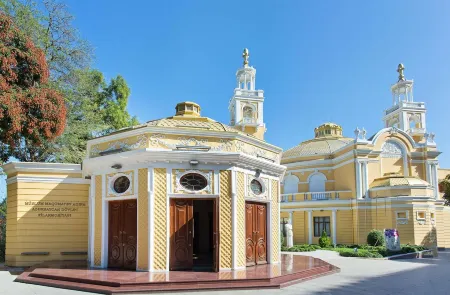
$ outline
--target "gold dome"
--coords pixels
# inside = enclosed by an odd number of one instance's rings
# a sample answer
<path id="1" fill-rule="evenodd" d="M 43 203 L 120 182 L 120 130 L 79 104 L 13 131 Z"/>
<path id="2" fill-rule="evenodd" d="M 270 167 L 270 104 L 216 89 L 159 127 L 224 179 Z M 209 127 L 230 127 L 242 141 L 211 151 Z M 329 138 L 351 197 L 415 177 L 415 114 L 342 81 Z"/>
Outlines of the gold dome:
<path id="1" fill-rule="evenodd" d="M 342 134 L 343 130 L 341 126 L 337 124 L 329 122 L 328 122 L 319 126 L 314 129 L 315 134 L 315 138 L 330 137 L 340 137 L 344 136 Z"/>
<path id="2" fill-rule="evenodd" d="M 196 103 L 188 101 L 184 102 L 181 102 L 177 104 L 175 108 L 176 110 L 176 116 L 189 116 L 200 117 L 200 110 L 201 110 L 200 106 Z"/>

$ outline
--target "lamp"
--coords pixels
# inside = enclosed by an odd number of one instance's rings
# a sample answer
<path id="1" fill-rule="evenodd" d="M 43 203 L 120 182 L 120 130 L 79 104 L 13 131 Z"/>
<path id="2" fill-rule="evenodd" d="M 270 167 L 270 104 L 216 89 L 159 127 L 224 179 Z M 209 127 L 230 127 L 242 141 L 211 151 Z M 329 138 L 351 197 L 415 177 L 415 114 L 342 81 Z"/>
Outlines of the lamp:
<path id="1" fill-rule="evenodd" d="M 111 166 L 111 168 L 116 169 L 121 169 L 122 167 L 122 165 L 120 164 L 115 164 Z"/>

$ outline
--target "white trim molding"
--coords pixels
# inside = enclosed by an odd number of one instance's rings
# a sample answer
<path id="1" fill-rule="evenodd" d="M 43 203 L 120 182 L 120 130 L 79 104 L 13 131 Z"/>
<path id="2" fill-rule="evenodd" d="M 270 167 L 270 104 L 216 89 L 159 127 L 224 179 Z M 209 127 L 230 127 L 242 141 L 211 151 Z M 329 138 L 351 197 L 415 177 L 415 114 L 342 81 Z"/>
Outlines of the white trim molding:
<path id="1" fill-rule="evenodd" d="M 6 179 L 6 184 L 10 184 L 18 182 L 35 183 L 45 183 L 66 184 L 90 184 L 90 180 L 89 179 L 77 178 L 72 178 L 66 177 L 68 178 L 49 177 L 45 177 L 45 175 L 43 175 L 38 177 L 32 176 L 16 176 Z"/>
<path id="2" fill-rule="evenodd" d="M 55 173 L 59 174 L 70 173 L 81 173 L 81 164 L 52 163 L 29 162 L 11 162 L 1 166 L 3 170 L 7 175 L 18 172 L 26 172 L 49 173 Z"/>

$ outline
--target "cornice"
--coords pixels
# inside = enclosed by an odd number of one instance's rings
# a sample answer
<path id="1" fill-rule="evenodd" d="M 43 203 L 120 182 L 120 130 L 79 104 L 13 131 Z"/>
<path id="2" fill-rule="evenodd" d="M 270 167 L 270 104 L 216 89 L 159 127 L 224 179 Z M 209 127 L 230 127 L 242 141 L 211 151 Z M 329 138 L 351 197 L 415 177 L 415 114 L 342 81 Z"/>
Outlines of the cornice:
<path id="1" fill-rule="evenodd" d="M 81 164 L 52 163 L 27 162 L 12 162 L 3 165 L 2 168 L 7 175 L 18 172 L 26 172 L 47 173 L 81 173 Z"/>
<path id="2" fill-rule="evenodd" d="M 86 175 L 96 174 L 96 171 L 102 171 L 108 169 L 113 165 L 118 163 L 124 165 L 122 166 L 140 164 L 157 165 L 157 163 L 188 163 L 192 160 L 196 160 L 201 164 L 208 164 L 223 165 L 236 166 L 251 169 L 261 169 L 263 174 L 264 173 L 278 177 L 284 173 L 286 167 L 266 160 L 241 153 L 233 152 L 215 152 L 164 150 L 143 149 L 139 149 L 121 153 L 86 159 L 83 162 L 83 173 Z"/>

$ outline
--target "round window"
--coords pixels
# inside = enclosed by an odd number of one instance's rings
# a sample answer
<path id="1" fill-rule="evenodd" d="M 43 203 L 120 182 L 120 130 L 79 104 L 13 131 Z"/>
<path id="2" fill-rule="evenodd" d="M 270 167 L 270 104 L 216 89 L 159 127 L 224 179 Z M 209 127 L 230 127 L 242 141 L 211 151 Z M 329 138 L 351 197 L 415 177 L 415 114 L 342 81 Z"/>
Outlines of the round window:
<path id="1" fill-rule="evenodd" d="M 262 194 L 263 190 L 261 183 L 258 180 L 254 179 L 253 179 L 250 184 L 252 192 L 256 195 L 258 195 Z"/>
<path id="2" fill-rule="evenodd" d="M 114 182 L 113 187 L 115 192 L 120 194 L 125 192 L 129 189 L 130 185 L 130 181 L 128 177 L 124 176 L 119 176 Z"/>
<path id="3" fill-rule="evenodd" d="M 203 176 L 199 174 L 195 173 L 190 173 L 185 175 L 180 178 L 180 184 L 186 189 L 192 191 L 199 191 L 205 188 L 208 184 L 207 179 Z"/>

